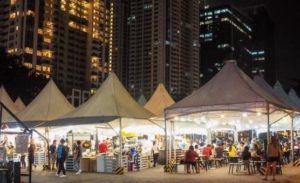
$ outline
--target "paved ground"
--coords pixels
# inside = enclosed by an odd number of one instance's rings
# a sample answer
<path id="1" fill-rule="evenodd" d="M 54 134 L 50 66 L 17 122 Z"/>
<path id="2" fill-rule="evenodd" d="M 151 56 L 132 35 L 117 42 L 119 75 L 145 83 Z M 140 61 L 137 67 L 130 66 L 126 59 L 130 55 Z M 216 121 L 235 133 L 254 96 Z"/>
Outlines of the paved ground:
<path id="1" fill-rule="evenodd" d="M 228 173 L 228 167 L 221 168 L 208 170 L 208 172 L 201 170 L 201 174 L 190 174 L 178 173 L 176 174 L 164 173 L 162 167 L 156 167 L 158 168 L 153 168 L 136 172 L 125 173 L 124 175 L 100 174 L 98 173 L 84 173 L 77 175 L 73 172 L 67 172 L 67 177 L 63 178 L 57 177 L 55 176 L 55 172 L 43 171 L 35 170 L 33 174 L 33 183 L 144 183 L 142 182 L 149 183 L 202 183 L 259 183 L 266 182 L 262 180 L 262 176 L 258 174 L 254 175 L 249 175 L 245 173 L 241 173 L 230 175 Z M 285 166 L 283 169 L 283 175 L 276 176 L 276 181 L 271 181 L 271 177 L 268 182 L 287 183 L 300 183 L 300 167 Z M 25 183 L 28 179 L 24 177 Z"/>

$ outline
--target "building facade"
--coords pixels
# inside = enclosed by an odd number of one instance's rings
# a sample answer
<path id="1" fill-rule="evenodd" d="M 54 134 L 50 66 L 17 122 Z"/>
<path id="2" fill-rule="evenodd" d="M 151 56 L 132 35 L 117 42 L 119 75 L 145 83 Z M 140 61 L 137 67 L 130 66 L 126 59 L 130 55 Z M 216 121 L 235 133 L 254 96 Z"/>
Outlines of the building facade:
<path id="1" fill-rule="evenodd" d="M 224 60 L 233 59 L 237 60 L 237 62 L 240 68 L 245 71 L 248 75 L 252 75 L 252 52 L 253 46 L 252 42 L 253 36 L 252 23 L 250 19 L 249 19 L 230 6 L 227 5 L 223 6 L 209 7 L 205 6 L 201 11 L 200 16 L 200 26 L 201 34 L 200 32 L 201 54 L 201 82 L 204 83 L 210 79 L 221 69 L 224 64 Z"/>
<path id="2" fill-rule="evenodd" d="M 190 1 L 180 0 L 130 0 L 127 18 L 127 27 L 128 43 L 123 50 L 126 56 L 122 62 L 112 62 L 117 65 L 123 65 L 126 71 L 125 78 L 122 79 L 130 93 L 137 99 L 142 93 L 147 99 L 151 96 L 159 83 L 163 83 L 172 96 L 176 100 L 180 99 L 189 94 L 195 89 L 199 87 L 199 1 L 195 0 Z"/>
<path id="3" fill-rule="evenodd" d="M 263 75 L 266 80 L 270 83 L 274 83 L 275 73 L 274 48 L 274 25 L 267 13 L 263 7 L 242 7 L 238 12 L 238 9 L 229 4 L 224 5 L 224 2 L 218 1 L 218 3 L 211 2 L 212 6 L 203 6 L 200 15 L 200 26 L 201 31 L 200 35 L 201 49 L 201 81 L 203 85 L 206 82 L 216 74 L 220 70 L 223 65 L 223 61 L 229 59 L 236 59 L 239 67 L 251 77 L 257 74 Z"/>
<path id="4" fill-rule="evenodd" d="M 111 52 L 112 32 L 112 17 L 110 12 L 113 10 L 113 5 L 107 0 L 44 0 L 26 0 L 22 1 L 12 0 L 5 0 L 0 2 L 0 21 L 1 27 L 0 32 L 1 36 L 0 41 L 0 46 L 5 47 L 8 53 L 18 55 L 26 67 L 34 69 L 39 73 L 53 78 L 65 94 L 70 94 L 73 89 L 89 90 L 97 88 L 103 80 L 106 74 L 111 70 L 112 64 Z"/>

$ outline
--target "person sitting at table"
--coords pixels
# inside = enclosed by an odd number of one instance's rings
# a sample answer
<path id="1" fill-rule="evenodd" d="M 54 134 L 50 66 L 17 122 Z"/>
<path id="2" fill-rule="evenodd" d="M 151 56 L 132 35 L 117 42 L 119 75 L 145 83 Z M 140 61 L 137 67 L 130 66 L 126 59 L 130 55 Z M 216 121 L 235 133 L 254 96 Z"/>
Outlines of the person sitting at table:
<path id="1" fill-rule="evenodd" d="M 257 144 L 254 144 L 251 151 L 251 159 L 254 161 L 261 161 L 260 152 L 259 148 Z M 254 164 L 258 171 L 259 169 L 260 171 L 261 164 L 260 162 L 257 162 Z"/>
<path id="2" fill-rule="evenodd" d="M 196 144 L 195 147 L 195 151 L 198 155 L 198 157 L 201 153 L 201 152 L 199 148 L 198 144 Z"/>
<path id="3" fill-rule="evenodd" d="M 210 144 L 206 144 L 208 145 L 204 148 L 202 153 L 204 157 L 202 158 L 205 160 L 209 160 L 209 159 L 212 154 L 212 149 Z"/>
<path id="4" fill-rule="evenodd" d="M 229 162 L 230 162 L 234 163 L 238 161 L 237 152 L 237 151 L 233 143 L 231 141 L 231 143 L 228 150 Z"/>
<path id="5" fill-rule="evenodd" d="M 245 161 L 249 162 L 251 157 L 251 153 L 249 151 L 249 146 L 245 146 L 244 149 L 244 151 L 242 153 L 242 160 Z"/>
<path id="6" fill-rule="evenodd" d="M 188 148 L 190 149 L 186 151 L 185 155 L 185 159 L 184 163 L 185 162 L 187 166 L 187 173 L 191 173 L 190 165 L 191 166 L 192 164 L 192 168 L 195 168 L 197 174 L 198 172 L 199 174 L 199 170 L 197 166 L 196 159 L 198 156 L 198 154 L 194 151 L 194 147 L 192 145 Z"/>
<path id="7" fill-rule="evenodd" d="M 223 158 L 223 153 L 224 149 L 222 145 L 218 145 L 215 149 L 215 157 L 218 158 Z"/>

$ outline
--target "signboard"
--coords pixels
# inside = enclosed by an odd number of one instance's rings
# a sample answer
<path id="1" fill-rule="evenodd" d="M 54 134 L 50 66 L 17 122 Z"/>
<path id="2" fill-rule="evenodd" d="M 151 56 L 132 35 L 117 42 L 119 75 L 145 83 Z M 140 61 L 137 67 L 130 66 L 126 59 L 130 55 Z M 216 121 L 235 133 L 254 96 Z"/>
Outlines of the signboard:
<path id="1" fill-rule="evenodd" d="M 16 153 L 21 153 L 19 154 L 25 153 L 29 152 L 28 151 L 29 135 L 25 134 L 21 134 L 23 135 L 17 135 L 15 138 L 16 149 Z"/>

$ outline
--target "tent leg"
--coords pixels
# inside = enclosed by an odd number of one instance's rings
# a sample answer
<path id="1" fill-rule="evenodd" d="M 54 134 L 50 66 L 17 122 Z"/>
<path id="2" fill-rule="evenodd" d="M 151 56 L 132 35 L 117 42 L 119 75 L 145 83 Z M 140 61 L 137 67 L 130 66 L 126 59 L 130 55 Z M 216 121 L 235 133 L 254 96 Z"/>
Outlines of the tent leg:
<path id="1" fill-rule="evenodd" d="M 120 148 L 119 163 L 120 167 L 124 167 L 122 165 L 122 150 L 123 152 L 122 145 L 122 118 L 119 118 L 119 128 L 120 126 L 119 135 L 119 140 Z"/>
<path id="2" fill-rule="evenodd" d="M 267 147 L 270 142 L 270 112 L 269 103 L 267 103 L 267 109 L 266 107 L 267 111 Z"/>
<path id="3" fill-rule="evenodd" d="M 2 122 L 2 103 L 0 103 L 0 136 L 1 138 L 1 134 Z"/>
<path id="4" fill-rule="evenodd" d="M 292 161 L 294 161 L 294 116 L 292 113 L 291 118 L 291 147 Z"/>
<path id="5" fill-rule="evenodd" d="M 167 122 L 166 118 L 164 118 L 165 126 L 165 165 L 167 165 L 169 161 L 168 156 L 168 147 L 167 132 Z"/>

